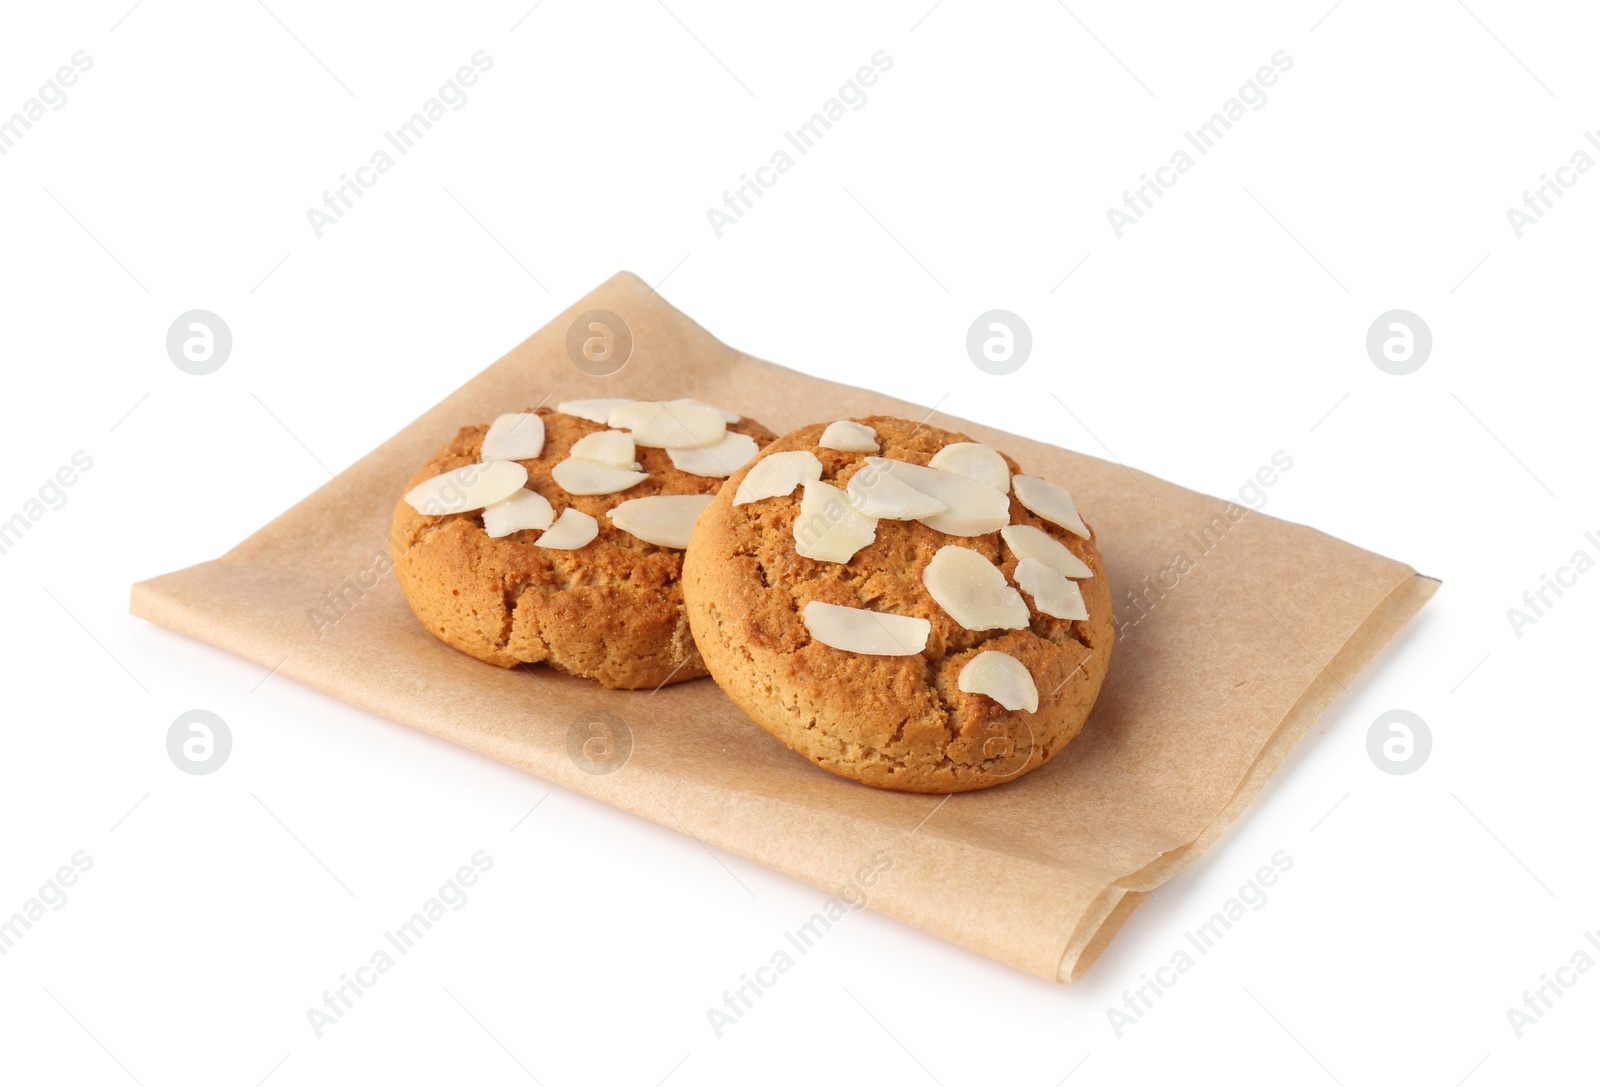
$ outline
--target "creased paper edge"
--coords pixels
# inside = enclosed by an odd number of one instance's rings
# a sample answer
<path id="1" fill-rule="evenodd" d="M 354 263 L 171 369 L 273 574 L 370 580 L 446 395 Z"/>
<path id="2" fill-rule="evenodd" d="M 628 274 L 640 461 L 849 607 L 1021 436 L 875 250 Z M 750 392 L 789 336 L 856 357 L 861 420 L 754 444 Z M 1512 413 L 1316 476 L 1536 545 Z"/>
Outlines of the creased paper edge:
<path id="1" fill-rule="evenodd" d="M 1150 889 L 1166 882 L 1200 858 L 1248 807 L 1323 713 L 1437 591 L 1442 581 L 1413 571 L 1382 600 L 1309 684 L 1260 751 L 1232 798 L 1192 842 L 1163 854 L 1108 889 L 1085 914 L 1066 941 L 1054 981 L 1076 981 L 1084 975 Z"/>

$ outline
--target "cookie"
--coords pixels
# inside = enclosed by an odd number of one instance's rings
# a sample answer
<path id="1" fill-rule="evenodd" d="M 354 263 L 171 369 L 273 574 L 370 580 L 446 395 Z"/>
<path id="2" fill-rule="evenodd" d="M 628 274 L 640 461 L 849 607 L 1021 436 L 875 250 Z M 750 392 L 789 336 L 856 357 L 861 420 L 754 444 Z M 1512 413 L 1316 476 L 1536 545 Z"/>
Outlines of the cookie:
<path id="1" fill-rule="evenodd" d="M 869 785 L 910 792 L 943 793 L 981 789 L 1015 779 L 1054 758 L 1082 728 L 1107 672 L 1114 634 L 1110 591 L 1094 536 L 1057 483 L 1025 477 L 1016 462 L 959 434 L 882 416 L 803 427 L 768 445 L 757 459 L 730 477 L 694 527 L 682 581 L 690 627 L 711 674 L 731 699 L 760 726 L 824 769 Z"/>
<path id="2" fill-rule="evenodd" d="M 691 515 L 721 486 L 723 478 L 774 436 L 760 424 L 689 401 L 674 401 L 663 413 L 653 402 L 585 401 L 500 418 L 493 426 L 465 426 L 418 470 L 393 515 L 391 544 L 394 568 L 412 610 L 428 631 L 449 645 L 482 661 L 507 668 L 538 663 L 615 688 L 652 688 L 706 675 L 683 612 L 680 578 Z M 644 443 L 697 441 L 710 443 L 672 450 Z M 607 426 L 612 410 L 629 430 Z"/>

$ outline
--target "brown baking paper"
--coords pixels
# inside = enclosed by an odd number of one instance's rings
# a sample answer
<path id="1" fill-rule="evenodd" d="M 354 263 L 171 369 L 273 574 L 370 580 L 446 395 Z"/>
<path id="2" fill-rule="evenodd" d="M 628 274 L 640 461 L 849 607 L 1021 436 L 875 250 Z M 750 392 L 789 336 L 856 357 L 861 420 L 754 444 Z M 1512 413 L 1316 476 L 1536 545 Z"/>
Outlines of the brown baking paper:
<path id="1" fill-rule="evenodd" d="M 880 413 L 922 420 L 928 409 L 763 362 L 720 343 L 629 273 L 610 280 L 345 472 L 219 559 L 134 585 L 132 613 L 241 655 L 334 696 L 716 845 L 1042 978 L 1079 978 L 1145 894 L 1195 860 L 1246 807 L 1328 704 L 1438 587 L 1409 567 L 1308 528 L 1251 512 L 1231 522 L 1226 503 L 1109 462 L 942 415 L 932 421 L 1007 451 L 1032 474 L 1067 484 L 1098 536 L 1121 625 L 1106 684 L 1082 733 L 1049 765 L 998 788 L 944 797 L 875 791 L 820 770 L 752 723 L 707 678 L 651 691 L 613 691 L 536 666 L 506 671 L 446 648 L 415 621 L 392 575 L 348 601 L 334 624 L 327 594 L 368 581 L 406 479 L 458 428 L 539 403 L 586 397 L 695 398 L 747 414 L 781 433 L 808 423 Z M 567 356 L 567 330 L 577 315 L 597 308 L 623 315 L 635 336 L 631 362 L 604 379 L 583 373 Z M 612 774 L 586 773 L 569 750 L 569 732 L 599 710 L 619 717 L 631 731 L 632 755 Z M 877 868 L 870 888 L 855 877 Z"/>

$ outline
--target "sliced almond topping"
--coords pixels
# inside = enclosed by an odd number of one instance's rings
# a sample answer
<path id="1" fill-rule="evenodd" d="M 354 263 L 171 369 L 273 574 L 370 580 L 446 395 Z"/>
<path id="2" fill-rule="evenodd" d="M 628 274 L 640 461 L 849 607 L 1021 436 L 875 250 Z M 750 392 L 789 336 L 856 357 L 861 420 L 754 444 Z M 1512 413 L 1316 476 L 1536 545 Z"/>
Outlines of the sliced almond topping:
<path id="1" fill-rule="evenodd" d="M 1035 514 L 1074 533 L 1083 538 L 1089 538 L 1090 533 L 1078 514 L 1070 494 L 1065 488 L 1041 479 L 1020 475 L 1016 475 L 1012 482 L 1014 493 L 1021 504 Z"/>
<path id="2" fill-rule="evenodd" d="M 1007 583 L 1001 571 L 980 553 L 960 546 L 946 545 L 939 550 L 923 571 L 922 579 L 931 596 L 954 620 L 967 630 L 1020 629 L 1029 626 L 1029 610 L 1017 590 Z"/>
<path id="3" fill-rule="evenodd" d="M 683 402 L 711 408 L 719 413 L 727 424 L 731 424 L 740 422 L 742 417 L 738 414 L 719 407 L 696 400 L 690 399 Z"/>
<path id="4" fill-rule="evenodd" d="M 1010 471 L 1004 459 L 997 451 L 983 444 L 971 442 L 959 442 L 942 447 L 930 460 L 929 466 L 935 469 L 952 473 L 974 481 L 993 487 L 1003 493 L 1009 493 L 1011 484 Z"/>
<path id="5" fill-rule="evenodd" d="M 820 480 L 822 465 L 816 456 L 808 450 L 795 450 L 769 454 L 752 466 L 737 489 L 732 505 L 738 506 L 766 498 L 790 495 L 802 482 Z"/>
<path id="6" fill-rule="evenodd" d="M 672 448 L 697 448 L 712 445 L 722 440 L 727 425 L 718 409 L 689 400 L 675 400 L 670 402 L 648 401 L 622 404 L 612 410 L 608 418 L 608 426 L 631 431 L 637 446 Z"/>
<path id="7" fill-rule="evenodd" d="M 1063 544 L 1042 530 L 1030 525 L 1008 525 L 1000 531 L 1007 545 L 1018 559 L 1034 559 L 1070 578 L 1088 578 L 1093 576 L 1093 569 Z"/>
<path id="8" fill-rule="evenodd" d="M 481 457 L 484 461 L 525 460 L 537 458 L 543 450 L 545 439 L 545 426 L 542 418 L 532 413 L 502 414 L 494 420 L 484 438 L 481 449 Z"/>
<path id="9" fill-rule="evenodd" d="M 420 513 L 434 516 L 478 510 L 512 495 L 527 482 L 527 470 L 513 460 L 499 460 L 491 463 L 482 462 L 466 465 L 426 480 L 411 489 L 404 499 Z"/>
<path id="10" fill-rule="evenodd" d="M 611 494 L 626 490 L 649 478 L 647 473 L 573 457 L 569 457 L 555 465 L 552 471 L 552 477 L 557 484 L 571 495 L 600 495 Z"/>
<path id="11" fill-rule="evenodd" d="M 859 513 L 852 507 L 846 493 L 826 483 L 808 480 L 804 484 L 799 514 L 793 524 L 796 552 L 805 558 L 842 563 L 847 562 L 862 548 L 875 540 L 877 520 Z"/>
<path id="12" fill-rule="evenodd" d="M 586 435 L 574 443 L 569 454 L 573 458 L 594 462 L 637 471 L 635 444 L 632 435 L 625 431 L 617 430 L 605 430 Z"/>
<path id="13" fill-rule="evenodd" d="M 758 453 L 759 447 L 755 440 L 746 435 L 729 431 L 722 440 L 713 445 L 695 449 L 667 449 L 670 459 L 677 469 L 694 475 L 706 477 L 725 478 L 740 468 Z"/>
<path id="14" fill-rule="evenodd" d="M 879 449 L 875 429 L 851 420 L 837 420 L 827 426 L 818 441 L 819 447 L 848 452 L 878 453 Z"/>
<path id="15" fill-rule="evenodd" d="M 626 398 L 596 398 L 563 402 L 557 405 L 557 411 L 603 424 L 607 423 L 612 410 L 620 406 L 636 402 Z"/>
<path id="16" fill-rule="evenodd" d="M 993 488 L 953 473 L 901 461 L 868 457 L 866 465 L 892 474 L 915 489 L 922 491 L 945 505 L 945 512 L 919 518 L 921 522 L 936 530 L 958 536 L 975 536 L 997 531 L 1010 521 L 1010 508 L 1007 496 Z"/>
<path id="17" fill-rule="evenodd" d="M 1062 619 L 1087 620 L 1089 616 L 1079 586 L 1057 570 L 1036 559 L 1025 558 L 1018 563 L 1014 571 L 1015 583 L 1034 600 L 1034 605 L 1041 613 Z"/>
<path id="18" fill-rule="evenodd" d="M 853 507 L 864 516 L 887 519 L 914 520 L 945 512 L 947 507 L 937 499 L 915 488 L 872 462 L 877 458 L 869 458 L 868 462 L 853 474 L 846 485 L 846 492 Z"/>
<path id="19" fill-rule="evenodd" d="M 1025 710 L 1033 714 L 1038 708 L 1038 691 L 1031 674 L 1018 659 L 1004 652 L 990 650 L 978 653 L 962 669 L 958 676 L 958 689 L 964 692 L 987 695 L 1009 711 Z"/>
<path id="20" fill-rule="evenodd" d="M 919 654 L 925 649 L 931 625 L 926 619 L 811 601 L 803 609 L 803 621 L 813 639 L 832 648 L 869 655 L 908 656 Z"/>
<path id="21" fill-rule="evenodd" d="M 552 526 L 535 541 L 537 546 L 549 549 L 572 550 L 581 548 L 595 539 L 598 534 L 598 523 L 594 517 L 574 508 L 570 507 L 563 510 Z"/>
<path id="22" fill-rule="evenodd" d="M 669 548 L 687 549 L 692 530 L 698 517 L 714 499 L 715 495 L 656 495 L 624 501 L 608 512 L 607 516 L 615 526 L 646 542 Z"/>
<path id="23" fill-rule="evenodd" d="M 522 530 L 544 530 L 550 528 L 554 519 L 554 511 L 548 500 L 538 493 L 528 489 L 521 489 L 509 497 L 487 506 L 483 511 L 482 518 L 487 535 L 493 538 L 500 538 Z"/>

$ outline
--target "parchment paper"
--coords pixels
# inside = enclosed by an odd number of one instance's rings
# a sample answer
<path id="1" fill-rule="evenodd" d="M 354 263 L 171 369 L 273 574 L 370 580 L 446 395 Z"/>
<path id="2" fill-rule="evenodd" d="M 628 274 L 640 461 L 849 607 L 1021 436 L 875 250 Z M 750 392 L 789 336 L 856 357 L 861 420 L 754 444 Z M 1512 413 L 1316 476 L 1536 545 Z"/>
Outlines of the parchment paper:
<path id="1" fill-rule="evenodd" d="M 1327 705 L 1431 595 L 1439 583 L 1405 566 L 1314 530 L 1253 512 L 1230 524 L 1224 502 L 1128 468 L 940 414 L 930 421 L 1008 451 L 1031 473 L 1065 483 L 1099 536 L 1121 628 L 1106 686 L 1082 734 L 1049 765 L 1002 787 L 945 798 L 883 792 L 835 777 L 791 752 L 732 706 L 709 678 L 648 692 L 613 691 L 536 666 L 506 672 L 440 644 L 413 617 L 393 576 L 371 572 L 406 479 L 456 428 L 540 403 L 584 397 L 695 398 L 753 416 L 780 434 L 803 424 L 880 412 L 920 420 L 929 409 L 779 367 L 723 345 L 630 274 L 620 273 L 345 472 L 219 559 L 134 585 L 132 613 L 233 652 L 339 698 L 696 837 L 1018 968 L 1055 981 L 1079 978 L 1145 894 L 1195 860 L 1246 807 Z M 598 308 L 622 314 L 635 336 L 634 356 L 618 374 L 594 378 L 568 360 L 566 333 L 576 315 Z M 631 756 L 615 773 L 586 773 L 569 753 L 569 730 L 598 710 L 622 719 L 631 734 Z M 343 591 L 342 617 L 328 606 L 328 592 Z M 855 878 L 883 866 L 869 888 Z"/>

